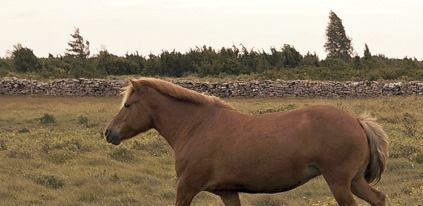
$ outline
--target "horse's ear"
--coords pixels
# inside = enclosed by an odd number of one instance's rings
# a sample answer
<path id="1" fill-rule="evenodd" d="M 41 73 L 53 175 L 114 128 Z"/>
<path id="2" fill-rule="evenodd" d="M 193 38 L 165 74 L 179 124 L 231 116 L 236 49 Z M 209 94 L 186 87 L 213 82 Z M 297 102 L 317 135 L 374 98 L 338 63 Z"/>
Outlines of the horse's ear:
<path id="1" fill-rule="evenodd" d="M 139 83 L 134 79 L 129 79 L 129 81 L 132 86 L 135 90 L 138 90 L 139 88 Z"/>

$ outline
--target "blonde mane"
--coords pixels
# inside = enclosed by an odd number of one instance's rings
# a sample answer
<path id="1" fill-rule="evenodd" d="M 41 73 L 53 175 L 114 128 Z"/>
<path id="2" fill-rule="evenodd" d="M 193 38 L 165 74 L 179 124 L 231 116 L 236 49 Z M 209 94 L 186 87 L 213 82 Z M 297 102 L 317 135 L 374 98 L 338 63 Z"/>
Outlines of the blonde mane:
<path id="1" fill-rule="evenodd" d="M 228 108 L 226 109 L 236 110 L 232 106 L 226 103 L 217 97 L 199 93 L 195 91 L 184 88 L 180 86 L 160 79 L 150 78 L 142 78 L 134 80 L 135 83 L 155 89 L 161 93 L 183 101 L 199 104 L 206 105 L 212 105 L 217 107 Z M 129 97 L 134 91 L 132 84 L 130 84 L 124 88 L 122 106 Z"/>

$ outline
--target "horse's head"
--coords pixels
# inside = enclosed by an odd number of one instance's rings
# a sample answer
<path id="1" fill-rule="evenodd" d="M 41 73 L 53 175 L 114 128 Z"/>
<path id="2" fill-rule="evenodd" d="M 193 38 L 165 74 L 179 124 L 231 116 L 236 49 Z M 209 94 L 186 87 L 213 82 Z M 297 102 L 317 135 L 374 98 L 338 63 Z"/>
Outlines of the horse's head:
<path id="1" fill-rule="evenodd" d="M 121 108 L 117 115 L 113 118 L 109 124 L 104 132 L 104 135 L 107 141 L 108 142 L 118 146 L 122 140 L 130 138 L 142 132 L 146 131 L 152 127 L 151 110 L 147 103 L 146 98 L 149 88 L 140 84 L 134 80 L 130 80 L 130 84 L 125 92 Z"/>

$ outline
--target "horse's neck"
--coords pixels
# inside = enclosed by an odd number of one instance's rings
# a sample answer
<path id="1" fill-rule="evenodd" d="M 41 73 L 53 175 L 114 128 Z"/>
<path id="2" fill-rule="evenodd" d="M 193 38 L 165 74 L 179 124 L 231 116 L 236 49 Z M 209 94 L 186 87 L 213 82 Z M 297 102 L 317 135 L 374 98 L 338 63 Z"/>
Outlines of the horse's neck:
<path id="1" fill-rule="evenodd" d="M 203 121 L 200 114 L 204 114 L 206 108 L 201 106 L 195 105 L 191 103 L 179 101 L 174 99 L 170 97 L 165 97 L 156 102 L 155 103 L 155 110 L 153 113 L 153 117 L 154 127 L 167 141 L 170 145 L 175 151 L 182 147 L 188 141 L 191 131 L 199 124 Z"/>

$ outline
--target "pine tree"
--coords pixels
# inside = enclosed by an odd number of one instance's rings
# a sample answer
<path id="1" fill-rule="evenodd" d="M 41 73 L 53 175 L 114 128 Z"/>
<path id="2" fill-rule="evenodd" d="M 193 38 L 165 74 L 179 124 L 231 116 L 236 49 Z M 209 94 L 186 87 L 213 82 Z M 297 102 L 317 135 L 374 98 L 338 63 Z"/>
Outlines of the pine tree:
<path id="1" fill-rule="evenodd" d="M 66 49 L 65 55 L 68 56 L 83 58 L 85 59 L 86 58 L 90 55 L 89 45 L 89 41 L 85 41 L 84 43 L 84 40 L 80 33 L 79 28 L 76 27 L 74 33 L 70 35 L 70 36 L 74 39 L 67 43 L 70 48 Z"/>
<path id="2" fill-rule="evenodd" d="M 84 40 L 80 33 L 79 28 L 76 27 L 74 33 L 70 35 L 73 39 L 70 41 L 68 43 L 69 48 L 66 49 L 64 61 L 68 64 L 64 69 L 67 70 L 68 74 L 74 77 L 88 77 L 92 76 L 98 72 L 95 67 L 92 61 L 88 58 L 90 54 L 89 46 L 89 42 Z"/>
<path id="3" fill-rule="evenodd" d="M 329 16 L 329 23 L 326 30 L 327 41 L 324 46 L 326 51 L 328 52 L 328 57 L 337 58 L 339 58 L 347 61 L 351 59 L 351 54 L 352 56 L 353 49 L 350 38 L 346 36 L 345 30 L 341 19 L 332 11 L 330 11 Z"/>
<path id="4" fill-rule="evenodd" d="M 296 67 L 300 64 L 302 57 L 302 56 L 293 46 L 286 44 L 283 47 L 281 52 L 282 60 L 284 67 L 292 68 Z"/>
<path id="5" fill-rule="evenodd" d="M 367 60 L 371 59 L 372 56 L 369 49 L 367 44 L 365 44 L 364 57 L 365 60 Z"/>
<path id="6" fill-rule="evenodd" d="M 307 54 L 303 56 L 303 59 L 301 61 L 301 65 L 312 66 L 318 67 L 319 66 L 319 62 L 320 62 L 318 57 L 316 53 L 314 52 L 313 54 L 309 52 L 307 52 Z"/>

